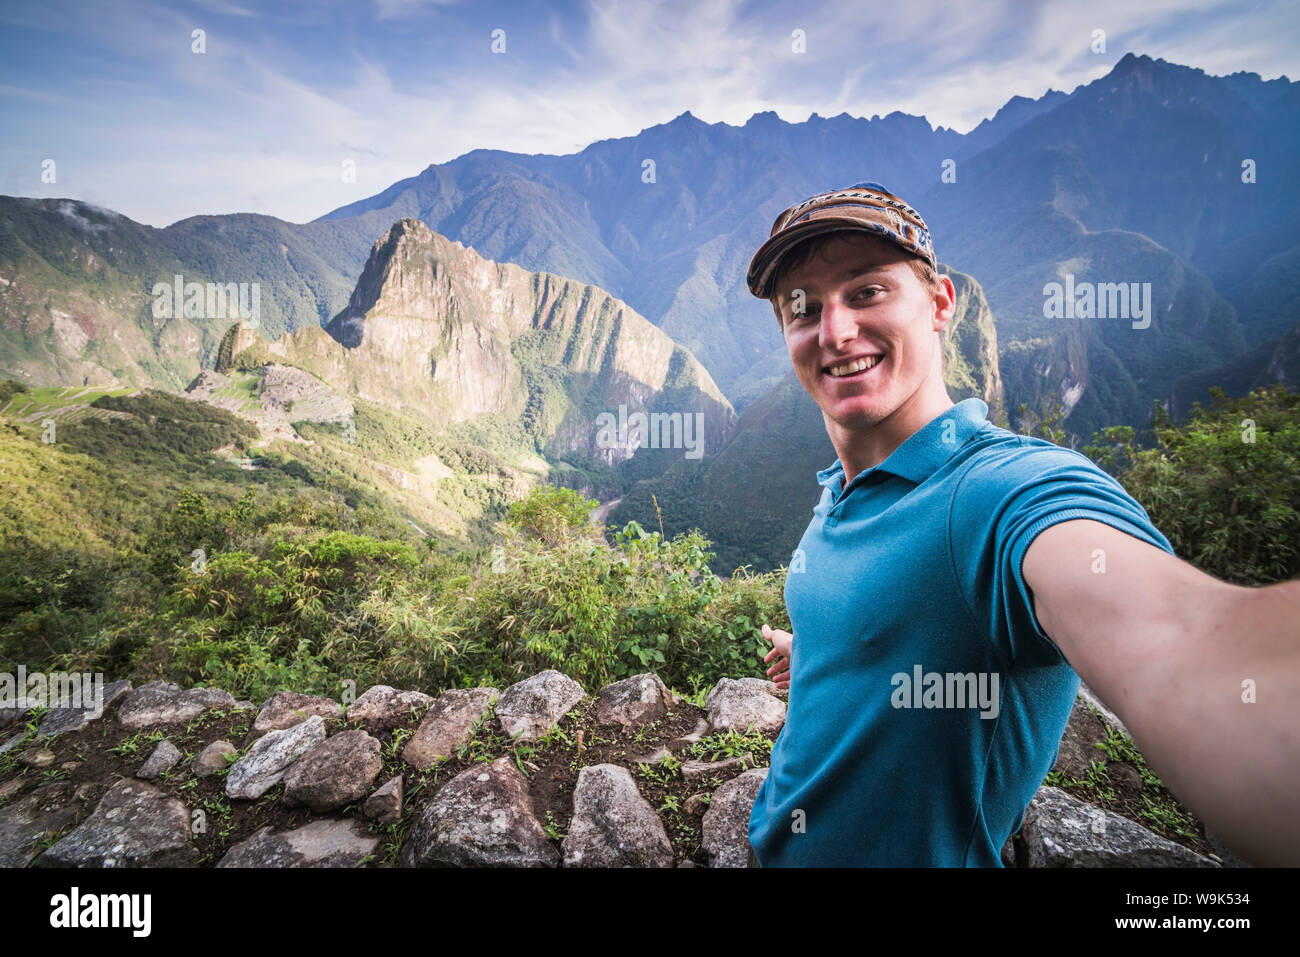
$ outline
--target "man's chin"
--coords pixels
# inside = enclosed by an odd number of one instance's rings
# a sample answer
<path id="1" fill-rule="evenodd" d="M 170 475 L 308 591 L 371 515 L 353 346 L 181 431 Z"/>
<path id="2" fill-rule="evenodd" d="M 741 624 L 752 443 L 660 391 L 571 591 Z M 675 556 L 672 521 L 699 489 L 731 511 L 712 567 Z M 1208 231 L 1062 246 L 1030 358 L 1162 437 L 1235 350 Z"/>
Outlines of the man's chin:
<path id="1" fill-rule="evenodd" d="M 823 416 L 829 421 L 846 430 L 861 430 L 873 428 L 887 417 L 889 412 L 876 403 L 858 402 L 851 403 L 841 402 L 831 402 L 822 405 Z"/>

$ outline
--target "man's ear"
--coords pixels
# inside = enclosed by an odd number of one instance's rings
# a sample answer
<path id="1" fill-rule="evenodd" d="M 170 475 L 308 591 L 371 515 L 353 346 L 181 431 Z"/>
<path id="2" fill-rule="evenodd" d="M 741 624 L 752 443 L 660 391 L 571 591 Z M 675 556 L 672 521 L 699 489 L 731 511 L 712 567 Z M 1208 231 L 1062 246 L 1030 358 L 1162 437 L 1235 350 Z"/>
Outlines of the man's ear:
<path id="1" fill-rule="evenodd" d="M 936 332 L 944 329 L 955 314 L 955 287 L 950 277 L 942 273 L 937 275 L 935 283 L 932 290 L 935 309 L 933 321 L 933 327 Z"/>

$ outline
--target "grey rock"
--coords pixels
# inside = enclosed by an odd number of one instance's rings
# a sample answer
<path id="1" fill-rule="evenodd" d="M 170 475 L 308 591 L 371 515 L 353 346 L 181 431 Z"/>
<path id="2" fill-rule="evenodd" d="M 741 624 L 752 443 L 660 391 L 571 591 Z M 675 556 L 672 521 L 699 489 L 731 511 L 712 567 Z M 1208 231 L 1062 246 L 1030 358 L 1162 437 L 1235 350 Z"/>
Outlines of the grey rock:
<path id="1" fill-rule="evenodd" d="M 1213 832 L 1207 828 L 1205 836 L 1213 849 L 1213 858 L 1218 860 L 1224 867 L 1233 868 L 1249 868 L 1254 866 L 1229 847 Z"/>
<path id="2" fill-rule="evenodd" d="M 396 775 L 377 790 L 365 801 L 362 810 L 364 815 L 386 825 L 392 824 L 399 820 L 402 814 L 404 797 L 404 783 L 402 775 Z"/>
<path id="3" fill-rule="evenodd" d="M 715 731 L 733 730 L 743 733 L 752 728 L 764 734 L 780 731 L 785 721 L 786 705 L 775 693 L 775 685 L 756 678 L 731 679 L 721 678 L 707 697 L 706 706 L 710 727 Z"/>
<path id="4" fill-rule="evenodd" d="M 14 797 L 26 788 L 29 783 L 28 778 L 19 776 L 4 782 L 0 783 L 0 802 L 7 801 Z"/>
<path id="5" fill-rule="evenodd" d="M 223 740 L 218 740 L 207 745 L 195 760 L 194 770 L 195 776 L 200 778 L 209 776 L 225 768 L 228 763 L 226 755 L 237 753 L 237 748 L 230 742 Z"/>
<path id="6" fill-rule="evenodd" d="M 714 777 L 718 777 L 733 770 L 745 770 L 748 765 L 744 758 L 738 756 L 716 761 L 699 761 L 695 760 L 684 762 L 680 769 L 681 776 L 688 782 L 694 784 Z"/>
<path id="7" fill-rule="evenodd" d="M 217 868 L 299 868 L 354 867 L 377 852 L 382 841 L 380 836 L 368 834 L 352 820 L 313 820 L 293 830 L 276 833 L 267 825 L 248 838 L 232 846 L 218 863 Z"/>
<path id="8" fill-rule="evenodd" d="M 627 769 L 611 764 L 584 766 L 579 773 L 574 793 L 574 815 L 562 846 L 564 865 L 571 867 L 672 867 L 674 862 L 672 847 L 662 823 L 652 807 L 640 794 L 634 781 Z"/>
<path id="9" fill-rule="evenodd" d="M 52 751 L 42 748 L 31 748 L 21 754 L 18 760 L 23 764 L 37 770 L 41 770 L 51 767 L 56 760 L 56 756 Z"/>
<path id="10" fill-rule="evenodd" d="M 369 792 L 382 768 L 381 743 L 362 730 L 346 730 L 333 735 L 298 759 L 284 774 L 285 789 L 283 799 L 288 806 L 304 805 L 317 812 L 334 810 L 361 798 Z"/>
<path id="11" fill-rule="evenodd" d="M 225 790 L 228 797 L 251 800 L 259 798 L 278 783 L 293 762 L 326 739 L 324 720 L 317 714 L 308 719 L 288 729 L 269 732 L 254 743 L 249 752 L 231 767 L 226 777 Z"/>
<path id="12" fill-rule="evenodd" d="M 677 703 L 677 699 L 658 676 L 652 673 L 643 673 L 607 685 L 597 693 L 595 705 L 595 718 L 599 725 L 620 725 L 626 728 L 635 727 L 653 722 L 666 715 Z"/>
<path id="13" fill-rule="evenodd" d="M 169 741 L 165 739 L 159 742 L 150 756 L 135 775 L 140 779 L 152 780 L 173 767 L 182 758 L 182 753 Z"/>
<path id="14" fill-rule="evenodd" d="M 12 705 L 0 708 L 0 729 L 4 729 L 22 720 L 31 708 L 43 706 L 44 702 L 38 699 L 29 699 L 25 697 L 15 699 Z"/>
<path id="15" fill-rule="evenodd" d="M 155 681 L 127 693 L 117 713 L 117 722 L 125 728 L 136 729 L 166 724 L 189 722 L 210 709 L 232 709 L 236 700 L 227 692 L 216 689 L 190 689 L 182 692 L 177 685 L 159 681 Z"/>
<path id="16" fill-rule="evenodd" d="M 4 741 L 0 746 L 0 754 L 3 754 L 23 743 L 27 738 L 27 733 L 25 730 L 17 733 Z"/>
<path id="17" fill-rule="evenodd" d="M 253 733 L 258 734 L 287 729 L 302 722 L 313 715 L 318 715 L 324 718 L 342 718 L 343 710 L 340 704 L 328 698 L 285 691 L 275 693 L 262 707 L 253 724 Z"/>
<path id="18" fill-rule="evenodd" d="M 700 794 L 692 794 L 686 800 L 683 806 L 683 810 L 686 815 L 692 816 L 698 813 L 702 813 L 707 810 L 708 804 L 705 799 L 705 796 Z"/>
<path id="19" fill-rule="evenodd" d="M 547 670 L 508 687 L 497 702 L 496 715 L 503 730 L 511 737 L 520 741 L 534 741 L 543 736 L 556 726 L 560 719 L 585 698 L 585 693 L 579 683 L 556 670 Z"/>
<path id="20" fill-rule="evenodd" d="M 98 702 L 98 708 L 70 707 L 63 703 L 50 709 L 42 719 L 37 731 L 38 737 L 53 737 L 63 733 L 79 731 L 85 726 L 102 718 L 104 711 L 126 697 L 132 688 L 130 680 L 119 680 L 102 686 L 102 701 Z"/>
<path id="21" fill-rule="evenodd" d="M 650 753 L 633 758 L 633 763 L 638 764 L 648 764 L 652 765 L 662 763 L 670 758 L 674 757 L 671 751 L 666 747 L 660 747 Z"/>
<path id="22" fill-rule="evenodd" d="M 400 853 L 399 863 L 403 866 L 466 866 L 551 867 L 559 864 L 559 855 L 535 816 L 527 781 L 508 758 L 503 758 L 466 769 L 438 790 L 418 820 Z"/>
<path id="23" fill-rule="evenodd" d="M 470 739 L 473 727 L 484 715 L 492 701 L 500 695 L 496 688 L 475 688 L 471 689 L 455 689 L 444 692 L 429 708 L 420 724 L 403 749 L 402 755 L 404 760 L 420 770 L 426 770 L 436 763 L 451 757 L 464 742 Z"/>
<path id="24" fill-rule="evenodd" d="M 709 723 L 707 719 L 702 717 L 698 720 L 696 725 L 692 732 L 677 739 L 678 742 L 683 742 L 696 743 L 709 733 Z"/>
<path id="25" fill-rule="evenodd" d="M 241 699 L 235 702 L 234 707 L 236 711 L 254 710 L 258 707 L 250 700 L 246 699 Z"/>
<path id="26" fill-rule="evenodd" d="M 409 719 L 413 713 L 422 714 L 433 703 L 433 697 L 418 691 L 400 691 L 386 685 L 377 685 L 372 687 L 354 701 L 347 709 L 347 721 L 361 723 L 372 732 L 389 730 Z"/>
<path id="27" fill-rule="evenodd" d="M 155 867 L 194 866 L 197 857 L 191 838 L 189 813 L 181 802 L 144 782 L 121 779 L 109 789 L 86 820 L 36 859 L 35 866 L 108 867 Z"/>
<path id="28" fill-rule="evenodd" d="M 758 792 L 768 772 L 768 768 L 758 768 L 747 771 L 718 788 L 713 794 L 702 822 L 703 846 L 712 867 L 744 868 L 748 866 L 749 852 L 748 828 L 751 811 Z"/>
<path id="29" fill-rule="evenodd" d="M 51 801 L 43 787 L 13 804 L 0 809 L 0 868 L 25 868 L 41 851 L 40 841 L 48 835 L 56 834 L 75 819 L 78 810 L 73 806 L 63 806 L 60 800 Z"/>
<path id="30" fill-rule="evenodd" d="M 1082 802 L 1054 787 L 1042 787 L 1037 793 L 1026 810 L 1021 830 L 1025 851 L 1024 865 L 1031 867 L 1216 867 L 1215 862 L 1118 815 Z"/>
<path id="31" fill-rule="evenodd" d="M 1002 846 L 1000 853 L 1000 859 L 1004 868 L 1015 868 L 1017 865 L 1017 858 L 1014 839 L 1014 836 L 1009 836 Z"/>

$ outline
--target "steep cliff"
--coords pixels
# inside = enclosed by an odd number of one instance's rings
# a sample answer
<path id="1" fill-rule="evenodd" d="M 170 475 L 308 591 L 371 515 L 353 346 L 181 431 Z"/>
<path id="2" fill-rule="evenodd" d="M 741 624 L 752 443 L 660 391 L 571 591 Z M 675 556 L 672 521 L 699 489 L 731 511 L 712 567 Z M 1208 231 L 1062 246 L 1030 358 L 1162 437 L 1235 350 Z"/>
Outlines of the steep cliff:
<path id="1" fill-rule="evenodd" d="M 698 360 L 624 303 L 596 287 L 546 273 L 532 273 L 512 264 L 491 262 L 412 219 L 402 219 L 376 242 L 347 306 L 322 329 L 306 327 L 270 343 L 235 325 L 220 344 L 219 370 L 276 360 L 307 370 L 340 391 L 446 424 L 494 414 L 521 425 L 543 453 L 557 457 L 573 456 L 613 466 L 633 457 L 633 444 L 600 441 L 599 415 L 674 414 L 702 423 L 705 455 L 719 448 L 732 431 L 736 414 Z"/>

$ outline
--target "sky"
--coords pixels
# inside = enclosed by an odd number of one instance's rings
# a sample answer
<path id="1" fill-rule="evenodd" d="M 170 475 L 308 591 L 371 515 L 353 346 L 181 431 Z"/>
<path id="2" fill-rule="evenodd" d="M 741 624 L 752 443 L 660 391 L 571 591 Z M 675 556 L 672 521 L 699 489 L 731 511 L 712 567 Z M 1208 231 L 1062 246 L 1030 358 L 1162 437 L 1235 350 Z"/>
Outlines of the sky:
<path id="1" fill-rule="evenodd" d="M 1290 0 L 1095 0 L 1086 4 L 998 0 L 968 4 L 922 0 L 800 0 L 792 2 L 582 0 L 499 3 L 488 0 L 191 0 L 185 3 L 150 0 L 0 0 L 0 194 L 81 199 L 157 227 L 197 214 L 256 212 L 302 223 L 476 148 L 568 155 L 602 139 L 630 136 L 689 111 L 705 122 L 741 125 L 755 112 L 773 110 L 790 123 L 843 112 L 864 117 L 901 110 L 965 133 L 1016 95 L 1037 98 L 1051 88 L 1068 92 L 1105 74 L 1130 50 L 1221 75 L 1240 71 L 1300 77 L 1300 3 Z M 1095 51 L 1096 31 L 1105 31 L 1105 51 Z"/>

